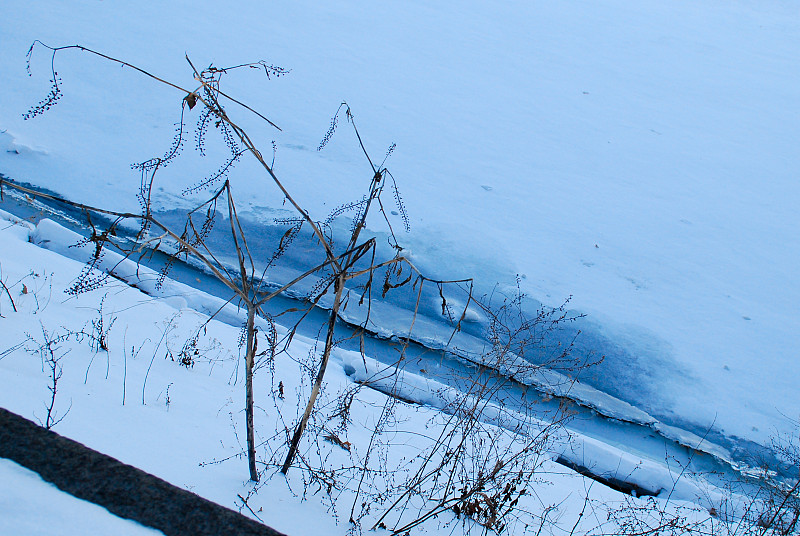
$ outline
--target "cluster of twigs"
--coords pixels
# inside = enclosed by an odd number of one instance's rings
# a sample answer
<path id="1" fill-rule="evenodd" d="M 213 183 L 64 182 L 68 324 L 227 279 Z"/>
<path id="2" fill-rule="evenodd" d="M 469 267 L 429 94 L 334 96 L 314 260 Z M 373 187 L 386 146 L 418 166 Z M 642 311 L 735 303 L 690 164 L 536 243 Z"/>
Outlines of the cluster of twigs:
<path id="1" fill-rule="evenodd" d="M 71 401 L 67 410 L 60 414 L 56 407 L 59 389 L 59 383 L 63 374 L 62 359 L 71 351 L 64 346 L 71 342 L 86 343 L 96 352 L 102 351 L 107 352 L 107 336 L 114 319 L 112 319 L 107 327 L 103 328 L 104 318 L 101 311 L 97 320 L 92 321 L 92 329 L 70 330 L 63 328 L 55 332 L 48 331 L 43 325 L 40 326 L 41 338 L 26 332 L 25 348 L 28 352 L 40 355 L 43 369 L 47 372 L 50 381 L 47 388 L 50 394 L 49 401 L 45 404 L 46 416 L 41 422 L 45 428 L 50 429 L 60 423 L 68 414 L 72 405 Z M 99 311 L 103 310 L 101 305 Z"/>

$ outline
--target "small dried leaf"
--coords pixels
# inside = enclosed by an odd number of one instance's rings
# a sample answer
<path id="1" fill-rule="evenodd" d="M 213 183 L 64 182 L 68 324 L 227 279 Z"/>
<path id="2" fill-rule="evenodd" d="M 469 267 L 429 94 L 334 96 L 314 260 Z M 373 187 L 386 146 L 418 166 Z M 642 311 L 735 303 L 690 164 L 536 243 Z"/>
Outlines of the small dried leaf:
<path id="1" fill-rule="evenodd" d="M 25 284 L 23 284 L 21 294 L 26 295 L 28 294 L 28 290 Z"/>
<path id="2" fill-rule="evenodd" d="M 324 439 L 336 445 L 349 452 L 350 452 L 352 445 L 349 441 L 343 441 L 334 434 L 329 434 L 325 436 L 324 435 Z"/>
<path id="3" fill-rule="evenodd" d="M 197 95 L 194 93 L 189 93 L 184 99 L 184 100 L 187 104 L 189 106 L 190 110 L 193 109 L 196 104 L 197 100 Z"/>

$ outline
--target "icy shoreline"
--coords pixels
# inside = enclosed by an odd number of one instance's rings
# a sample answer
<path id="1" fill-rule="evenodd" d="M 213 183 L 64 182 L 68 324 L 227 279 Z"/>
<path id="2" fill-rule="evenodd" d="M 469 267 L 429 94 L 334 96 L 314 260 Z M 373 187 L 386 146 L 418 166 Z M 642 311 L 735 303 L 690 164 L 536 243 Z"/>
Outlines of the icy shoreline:
<path id="1" fill-rule="evenodd" d="M 530 369 L 528 362 L 520 360 L 518 366 L 505 359 L 497 373 L 514 379 L 521 387 L 528 385 L 547 395 L 572 400 L 590 412 L 595 411 L 605 418 L 647 427 L 666 439 L 691 450 L 709 454 L 723 463 L 747 472 L 751 460 L 769 460 L 771 455 L 766 448 L 738 438 L 729 438 L 712 429 L 688 429 L 685 424 L 665 422 L 638 407 L 585 383 L 548 368 L 538 368 L 533 372 L 520 372 Z M 182 272 L 174 273 L 192 286 L 168 278 L 164 286 L 158 286 L 159 274 L 150 268 L 143 267 L 114 253 L 109 253 L 102 261 L 102 267 L 150 295 L 162 297 L 178 307 L 187 306 L 210 315 L 219 310 L 220 319 L 234 326 L 241 321 L 240 310 L 233 304 L 226 305 L 226 289 L 215 297 L 194 288 L 201 277 L 206 288 L 218 286 L 216 280 L 200 268 L 180 263 Z M 482 354 L 487 342 L 478 336 L 483 324 L 473 321 L 453 337 L 449 327 L 429 314 L 422 314 L 417 318 L 412 339 L 424 348 L 446 352 L 451 362 L 462 360 L 467 367 L 484 365 L 495 367 L 494 363 L 482 362 Z M 74 248 L 81 236 L 49 220 L 44 220 L 33 229 L 32 242 L 80 262 L 85 262 L 92 256 L 92 246 Z M 410 314 L 403 306 L 403 302 L 376 300 L 370 305 L 371 328 L 377 340 L 398 340 L 406 337 L 407 332 L 386 327 L 408 325 L 404 318 Z M 287 266 L 278 270 L 278 277 L 289 279 L 304 269 L 310 261 L 294 256 Z M 363 321 L 363 312 L 356 306 L 342 312 L 341 319 L 355 326 Z M 39 207 L 52 211 L 52 217 L 62 218 L 66 215 L 60 209 L 47 209 L 47 205 Z M 427 299 L 432 305 L 427 312 L 439 307 L 436 295 Z M 275 304 L 276 308 L 291 308 L 291 300 Z M 578 355 L 576 360 L 587 359 L 595 351 L 589 347 L 587 356 Z M 324 296 L 318 307 L 324 311 L 328 306 Z M 569 329 L 559 340 L 572 336 Z M 313 286 L 313 280 L 303 284 L 303 288 Z M 281 284 L 281 280 L 270 283 L 276 287 Z M 581 342 L 586 347 L 594 339 Z M 771 464 L 777 466 L 777 459 L 771 458 Z M 302 294 L 302 289 L 292 292 Z M 23 210 L 24 203 L 17 208 Z"/>
<path id="2" fill-rule="evenodd" d="M 723 492 L 710 492 L 702 475 L 698 483 L 688 476 L 676 484 L 671 468 L 663 462 L 664 451 L 698 475 L 729 472 L 729 478 L 735 477 L 737 464 L 729 451 L 688 431 L 666 425 L 644 412 L 622 401 L 552 371 L 541 369 L 528 377 L 521 376 L 512 364 L 497 373 L 513 377 L 520 389 L 529 384 L 537 389 L 540 397 L 559 397 L 579 403 L 578 424 L 598 419 L 597 426 L 567 426 L 567 431 L 553 444 L 558 446 L 552 453 L 553 460 L 560 459 L 580 467 L 591 467 L 592 472 L 606 479 L 622 481 L 655 494 L 668 489 L 675 499 L 695 501 L 704 496 L 704 505 L 709 508 L 723 497 Z M 236 305 L 169 278 L 158 285 L 159 273 L 112 252 L 107 252 L 98 267 L 151 296 L 156 297 L 179 310 L 187 307 L 206 314 L 216 313 L 217 320 L 236 326 L 241 324 L 243 313 Z M 445 372 L 445 361 L 450 368 L 459 367 L 459 358 L 468 367 L 482 364 L 470 360 L 470 354 L 427 360 L 415 359 L 412 351 L 408 359 L 427 373 L 421 374 L 400 370 L 402 381 L 388 380 L 402 399 L 444 410 L 443 402 L 459 391 L 435 380 L 436 371 Z M 81 263 L 90 260 L 93 251 L 92 244 L 74 247 L 82 237 L 50 219 L 44 219 L 30 227 L 30 242 Z M 335 352 L 336 360 L 353 381 L 361 382 L 392 370 L 396 363 L 364 356 L 352 350 L 340 349 Z M 513 421 L 514 392 L 505 397 L 511 406 L 499 399 L 495 413 Z M 384 392 L 392 391 L 373 379 L 369 386 Z M 396 340 L 401 334 L 379 333 L 384 340 Z M 652 441 L 647 439 L 648 431 L 658 433 L 663 439 Z M 437 339 L 424 340 L 430 349 L 436 349 Z M 559 404 L 556 400 L 541 406 L 555 408 Z M 718 485 L 724 485 L 725 477 L 714 477 Z M 259 319 L 261 329 L 267 329 L 268 325 Z M 177 270 L 192 270 L 187 265 Z M 472 338 L 472 346 L 481 342 Z M 17 219 L 4 212 L 6 218 Z M 191 280 L 203 272 L 195 272 Z"/>

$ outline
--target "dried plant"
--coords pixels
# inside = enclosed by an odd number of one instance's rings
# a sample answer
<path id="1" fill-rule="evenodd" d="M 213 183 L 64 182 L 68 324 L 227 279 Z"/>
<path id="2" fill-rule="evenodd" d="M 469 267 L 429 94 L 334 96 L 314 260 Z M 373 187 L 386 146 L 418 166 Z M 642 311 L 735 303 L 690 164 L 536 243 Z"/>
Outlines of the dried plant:
<path id="1" fill-rule="evenodd" d="M 362 274 L 404 260 L 399 257 L 368 268 L 355 268 L 358 262 L 374 250 L 374 238 L 359 242 L 370 208 L 380 197 L 389 172 L 384 168 L 375 167 L 364 149 L 371 167 L 368 192 L 362 200 L 343 209 L 354 209 L 356 213 L 348 242 L 343 252 L 336 253 L 331 234 L 325 230 L 329 222 L 317 222 L 296 202 L 244 130 L 232 120 L 223 103 L 238 105 L 277 128 L 268 118 L 221 90 L 222 77 L 232 71 L 245 68 L 259 69 L 268 77 L 286 75 L 286 70 L 262 61 L 225 68 L 210 67 L 198 71 L 187 57 L 197 87 L 186 89 L 126 62 L 81 46 L 51 47 L 36 41 L 29 52 L 29 59 L 37 45 L 49 50 L 55 80 L 55 60 L 58 53 L 67 50 L 78 50 L 130 68 L 160 83 L 179 90 L 183 96 L 173 142 L 163 156 L 149 159 L 131 166 L 141 174 L 138 197 L 141 209 L 139 214 L 116 212 L 42 195 L 9 182 L 3 183 L 35 196 L 48 197 L 80 209 L 85 213 L 92 231 L 81 245 L 93 243 L 95 252 L 68 293 L 77 294 L 99 288 L 107 278 L 107 272 L 100 270 L 106 249 L 110 247 L 127 258 L 135 254 L 146 255 L 149 250 L 161 249 L 169 252 L 169 258 L 161 274 L 161 282 L 177 259 L 191 257 L 207 269 L 235 295 L 247 311 L 245 327 L 246 408 L 248 455 L 251 480 L 258 480 L 254 437 L 252 377 L 257 356 L 258 338 L 255 317 L 270 318 L 261 309 L 266 302 L 312 275 L 319 277 L 308 311 L 326 294 L 331 292 L 334 296 L 317 374 L 302 417 L 296 425 L 283 466 L 284 473 L 291 466 L 308 420 L 313 410 L 334 344 L 334 331 L 347 281 Z M 187 110 L 202 104 L 195 133 L 196 148 L 204 155 L 207 132 L 212 126 L 219 132 L 230 156 L 215 172 L 186 189 L 186 193 L 195 193 L 222 183 L 206 200 L 188 213 L 182 232 L 174 231 L 154 216 L 152 205 L 153 185 L 159 171 L 174 162 L 181 152 L 186 136 L 185 119 Z M 254 158 L 298 214 L 261 270 L 256 268 L 257 263 L 250 251 L 227 175 L 238 160 L 246 154 Z M 278 289 L 268 291 L 264 285 L 264 274 L 282 255 L 303 227 L 307 227 L 316 238 L 325 255 L 325 261 Z M 236 256 L 235 266 L 227 266 L 210 247 L 207 239 L 220 209 L 225 211 L 229 224 L 229 238 Z M 138 221 L 140 230 L 132 242 L 117 238 L 120 225 L 127 220 Z M 363 148 L 350 108 L 344 102 L 340 107 L 351 124 Z M 265 352 L 274 358 L 278 341 L 272 335 L 266 341 L 269 347 Z M 111 221 L 103 230 L 94 223 L 91 214 Z M 195 222 L 195 215 L 202 215 L 202 222 Z M 46 108 L 32 115 L 40 115 Z"/>

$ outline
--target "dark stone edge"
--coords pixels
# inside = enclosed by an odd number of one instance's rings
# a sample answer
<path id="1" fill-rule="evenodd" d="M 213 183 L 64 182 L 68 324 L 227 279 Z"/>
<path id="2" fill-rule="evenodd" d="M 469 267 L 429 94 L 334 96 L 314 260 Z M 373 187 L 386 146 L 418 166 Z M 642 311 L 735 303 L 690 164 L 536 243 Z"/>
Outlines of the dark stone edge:
<path id="1" fill-rule="evenodd" d="M 39 474 L 42 478 L 65 492 L 103 507 L 113 514 L 161 531 L 167 536 L 195 535 L 200 536 L 247 536 L 252 535 L 281 536 L 285 535 L 240 514 L 173 485 L 155 476 L 57 434 L 5 409 L 0 408 L 0 457 L 7 458 Z"/>

